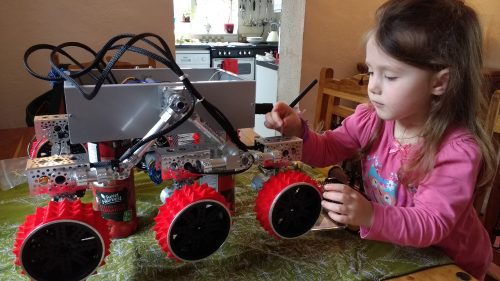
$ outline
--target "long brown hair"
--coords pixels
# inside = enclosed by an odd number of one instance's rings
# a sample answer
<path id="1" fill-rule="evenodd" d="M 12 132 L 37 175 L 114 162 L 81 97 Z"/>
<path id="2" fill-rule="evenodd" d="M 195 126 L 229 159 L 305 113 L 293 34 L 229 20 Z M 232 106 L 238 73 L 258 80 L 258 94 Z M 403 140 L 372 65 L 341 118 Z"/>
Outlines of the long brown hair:
<path id="1" fill-rule="evenodd" d="M 411 160 L 403 165 L 400 171 L 400 182 L 405 183 L 417 183 L 423 179 L 434 166 L 436 156 L 444 137 L 449 129 L 457 126 L 467 128 L 474 137 L 482 154 L 482 165 L 477 181 L 477 187 L 482 188 L 492 183 L 495 164 L 495 151 L 477 116 L 486 110 L 485 94 L 483 90 L 482 61 L 482 35 L 480 23 L 474 10 L 459 0 L 388 0 L 376 11 L 376 23 L 374 29 L 370 32 L 382 50 L 397 60 L 422 69 L 437 72 L 445 68 L 449 68 L 449 82 L 445 93 L 433 99 L 430 112 L 422 133 L 424 140 L 422 147 Z"/>

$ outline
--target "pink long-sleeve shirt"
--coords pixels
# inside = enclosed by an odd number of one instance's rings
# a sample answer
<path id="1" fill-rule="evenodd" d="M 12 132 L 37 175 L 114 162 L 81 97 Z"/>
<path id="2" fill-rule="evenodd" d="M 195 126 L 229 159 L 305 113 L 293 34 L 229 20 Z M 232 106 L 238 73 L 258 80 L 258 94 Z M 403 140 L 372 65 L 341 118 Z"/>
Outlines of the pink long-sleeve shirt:
<path id="1" fill-rule="evenodd" d="M 436 155 L 434 169 L 416 186 L 399 184 L 398 174 L 402 161 L 416 146 L 401 146 L 394 138 L 394 121 L 383 121 L 381 135 L 362 162 L 364 188 L 373 205 L 373 223 L 371 227 L 360 227 L 360 234 L 362 238 L 416 247 L 425 247 L 433 245 L 441 249 L 461 267 L 478 279 L 482 280 L 492 259 L 492 250 L 488 235 L 473 207 L 473 194 L 481 160 L 480 151 L 473 137 L 464 129 L 451 130 L 445 137 Z M 318 168 L 334 164 L 351 156 L 368 143 L 376 127 L 377 119 L 375 111 L 367 105 L 359 105 L 353 115 L 345 119 L 339 128 L 319 135 L 308 130 L 304 137 L 302 161 Z"/>

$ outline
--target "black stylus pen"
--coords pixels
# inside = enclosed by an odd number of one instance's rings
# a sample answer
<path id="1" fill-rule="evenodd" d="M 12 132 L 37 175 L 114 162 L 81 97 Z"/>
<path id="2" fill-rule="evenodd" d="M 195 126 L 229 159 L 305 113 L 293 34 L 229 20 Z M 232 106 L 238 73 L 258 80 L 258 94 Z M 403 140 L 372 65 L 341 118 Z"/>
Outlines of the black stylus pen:
<path id="1" fill-rule="evenodd" d="M 314 85 L 318 82 L 317 79 L 314 79 L 295 99 L 291 102 L 289 106 L 293 108 L 294 107 L 295 107 L 300 100 L 309 92 Z M 274 105 L 271 103 L 256 103 L 255 106 L 255 114 L 265 114 L 272 111 L 272 109 Z"/>
<path id="2" fill-rule="evenodd" d="M 315 79 L 292 101 L 289 105 L 291 108 L 295 107 L 300 100 L 305 96 L 318 81 L 319 80 Z"/>

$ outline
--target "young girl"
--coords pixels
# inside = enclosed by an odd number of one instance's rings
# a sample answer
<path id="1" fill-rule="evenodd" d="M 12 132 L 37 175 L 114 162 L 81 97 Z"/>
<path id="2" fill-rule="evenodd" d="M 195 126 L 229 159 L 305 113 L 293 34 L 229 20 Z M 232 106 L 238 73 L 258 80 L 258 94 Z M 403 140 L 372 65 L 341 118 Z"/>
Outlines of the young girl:
<path id="1" fill-rule="evenodd" d="M 358 106 L 354 114 L 345 119 L 341 127 L 320 135 L 313 132 L 292 108 L 279 101 L 266 116 L 265 126 L 281 131 L 285 135 L 304 138 L 302 161 L 314 166 L 331 165 L 361 152 L 364 188 L 369 200 L 349 186 L 338 184 L 326 184 L 323 205 L 333 221 L 360 226 L 360 236 L 364 238 L 417 247 L 437 246 L 453 259 L 456 264 L 479 279 L 483 279 L 492 258 L 492 250 L 489 238 L 473 207 L 474 190 L 491 185 L 494 169 L 494 151 L 477 118 L 484 104 L 481 90 L 482 45 L 481 30 L 476 13 L 461 0 L 389 0 L 377 10 L 375 28 L 368 34 L 366 45 L 366 63 L 369 69 L 368 95 L 371 104 Z"/>

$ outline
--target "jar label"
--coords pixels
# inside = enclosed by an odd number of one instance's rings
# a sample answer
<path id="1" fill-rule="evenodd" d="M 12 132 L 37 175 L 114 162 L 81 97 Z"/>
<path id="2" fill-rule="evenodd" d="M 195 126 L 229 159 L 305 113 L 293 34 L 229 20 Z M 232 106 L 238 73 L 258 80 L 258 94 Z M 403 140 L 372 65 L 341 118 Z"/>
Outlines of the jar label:
<path id="1" fill-rule="evenodd" d="M 128 221 L 132 218 L 128 213 L 127 206 L 128 204 L 127 191 L 128 190 L 124 189 L 120 191 L 110 192 L 105 192 L 96 190 L 96 200 L 99 210 L 102 214 L 103 218 L 112 220 L 117 221 Z"/>

